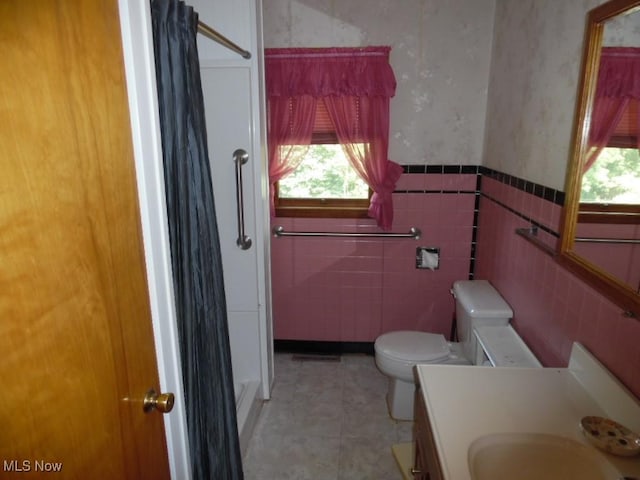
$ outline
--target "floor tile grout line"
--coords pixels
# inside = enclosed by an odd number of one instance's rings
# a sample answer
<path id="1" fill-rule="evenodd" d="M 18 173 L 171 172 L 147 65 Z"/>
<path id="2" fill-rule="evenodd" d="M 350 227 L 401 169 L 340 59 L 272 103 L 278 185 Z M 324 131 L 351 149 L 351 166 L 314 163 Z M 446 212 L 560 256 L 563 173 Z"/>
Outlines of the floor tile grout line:
<path id="1" fill-rule="evenodd" d="M 332 480 L 358 478 L 372 479 L 376 478 L 393 479 L 400 475 L 391 456 L 391 444 L 407 433 L 398 423 L 388 418 L 386 407 L 381 411 L 371 408 L 372 422 L 378 427 L 385 425 L 385 433 L 381 433 L 386 440 L 354 435 L 348 430 L 353 427 L 346 416 L 355 414 L 351 409 L 368 396 L 372 395 L 371 402 L 385 404 L 386 382 L 382 375 L 375 367 L 373 357 L 369 356 L 361 359 L 343 359 L 332 368 L 325 367 L 329 362 L 322 362 L 325 366 L 309 366 L 312 362 L 298 362 L 295 366 L 291 360 L 284 361 L 276 354 L 276 382 L 274 386 L 274 393 L 282 385 L 277 382 L 279 376 L 287 378 L 287 387 L 291 388 L 291 381 L 302 391 L 311 392 L 315 387 L 308 381 L 323 381 L 332 370 L 334 375 L 339 375 L 340 421 L 337 436 L 332 440 L 338 449 L 331 469 L 338 474 L 334 475 L 328 472 L 316 472 L 311 478 Z M 260 453 L 267 459 L 270 452 L 268 448 L 255 454 L 254 450 L 260 450 L 260 440 L 254 438 L 250 443 L 247 459 L 247 480 L 260 480 L 270 478 L 269 469 L 278 468 L 278 465 L 264 465 L 264 458 L 252 458 Z M 381 462 L 376 471 L 367 473 L 371 466 L 359 455 L 372 455 L 362 451 L 365 445 L 377 445 L 374 455 L 375 462 Z M 276 394 L 271 402 L 276 408 L 264 409 L 265 414 L 276 414 L 278 406 L 284 404 L 283 399 Z M 269 418 L 261 418 L 261 436 L 268 436 L 270 427 Z M 363 397 L 354 399 L 354 403 L 350 404 L 346 394 L 359 391 Z M 313 465 L 296 464 L 288 467 L 296 469 L 314 469 Z M 361 376 L 354 385 L 349 385 L 354 379 L 353 372 L 360 372 Z M 323 438 L 318 435 L 309 434 L 309 441 L 316 441 Z M 277 473 L 280 478 L 287 478 L 289 474 Z M 279 460 L 273 463 L 283 463 Z"/>

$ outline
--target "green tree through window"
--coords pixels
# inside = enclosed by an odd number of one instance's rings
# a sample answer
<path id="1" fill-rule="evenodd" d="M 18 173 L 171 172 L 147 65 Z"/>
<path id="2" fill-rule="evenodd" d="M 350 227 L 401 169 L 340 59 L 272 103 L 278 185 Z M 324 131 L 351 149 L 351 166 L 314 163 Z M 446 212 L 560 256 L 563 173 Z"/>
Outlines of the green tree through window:
<path id="1" fill-rule="evenodd" d="M 609 148 L 603 150 L 591 168 L 583 175 L 581 191 L 581 202 L 588 203 L 640 204 L 640 157 L 638 149 L 628 148 Z"/>
<path id="2" fill-rule="evenodd" d="M 332 199 L 367 199 L 369 194 L 369 189 L 366 183 L 362 180 L 351 166 L 339 144 L 312 144 L 301 163 L 294 172 L 279 181 L 279 198 Z"/>

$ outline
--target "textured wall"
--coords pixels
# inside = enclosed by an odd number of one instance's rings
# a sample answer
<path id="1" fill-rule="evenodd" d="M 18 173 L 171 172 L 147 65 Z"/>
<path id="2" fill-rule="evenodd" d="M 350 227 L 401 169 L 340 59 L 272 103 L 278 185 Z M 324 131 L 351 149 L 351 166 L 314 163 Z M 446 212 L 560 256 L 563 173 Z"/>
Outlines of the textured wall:
<path id="1" fill-rule="evenodd" d="M 560 207 L 545 197 L 546 188 L 563 190 L 570 147 L 586 13 L 603 0 L 459 0 L 351 0 L 347 2 L 299 0 L 264 0 L 265 45 L 269 47 L 387 44 L 393 46 L 391 61 L 398 80 L 398 92 L 392 103 L 391 159 L 405 165 L 436 164 L 483 164 L 496 172 L 534 183 L 533 191 L 542 190 L 542 198 L 491 177 L 483 179 L 476 253 L 476 277 L 492 280 L 514 309 L 516 327 L 546 366 L 566 366 L 572 341 L 581 341 L 636 394 L 640 396 L 640 322 L 621 316 L 618 308 L 556 264 L 553 259 L 513 233 L 516 227 L 529 226 L 531 219 L 548 229 L 553 240 L 559 228 Z M 414 279 L 403 281 L 409 266 L 388 285 L 397 291 L 382 302 L 399 307 L 358 314 L 375 320 L 361 337 L 348 334 L 345 338 L 372 338 L 375 332 L 400 327 L 446 332 L 452 304 L 441 304 L 431 312 L 439 317 L 424 316 L 439 294 L 450 303 L 445 290 L 452 278 L 439 277 L 431 290 Z M 285 277 L 274 277 L 274 313 L 276 329 L 282 301 L 295 301 L 292 264 L 297 251 L 274 243 L 273 271 Z M 426 224 L 435 197 L 425 193 L 407 196 L 397 204 L 408 211 L 397 216 Z M 381 291 L 383 279 L 393 277 L 379 266 L 399 259 L 374 252 L 374 265 L 352 263 L 360 272 L 381 272 L 379 281 L 368 283 Z M 458 216 L 454 227 L 465 229 L 473 225 L 471 216 Z M 291 317 L 293 324 L 311 310 L 298 309 Z M 330 306 L 331 297 L 310 288 L 325 299 L 314 304 Z M 327 243 L 315 245 L 314 255 L 322 257 Z M 359 300 L 346 303 L 344 319 Z M 419 176 L 405 175 L 401 183 L 413 183 Z M 318 330 L 327 316 L 315 316 Z M 419 205 L 419 216 L 415 218 L 412 205 Z M 442 246 L 455 239 L 442 236 Z M 422 303 L 414 301 L 422 294 L 428 295 Z M 490 93 L 486 93 L 491 62 Z M 426 231 L 436 233 L 440 225 Z M 415 311 L 414 321 L 408 310 Z M 408 190 L 422 190 L 412 185 Z"/>
<path id="2" fill-rule="evenodd" d="M 640 29 L 638 29 L 638 24 L 640 20 L 640 12 L 636 11 L 630 14 L 612 19 L 607 21 L 605 26 L 603 42 L 604 46 L 636 46 L 640 45 Z"/>
<path id="3" fill-rule="evenodd" d="M 494 0 L 351 0 L 342 2 L 331 0 L 264 0 L 264 47 L 310 47 L 388 45 L 392 47 L 391 61 L 398 83 L 397 92 L 391 103 L 390 159 L 402 164 L 465 164 L 478 165 L 482 163 L 482 156 L 494 10 Z"/>
<path id="4" fill-rule="evenodd" d="M 449 289 L 453 280 L 468 277 L 473 219 L 473 194 L 458 194 L 461 175 L 403 175 L 394 198 L 396 219 L 393 231 L 404 231 L 410 226 L 422 227 L 425 236 L 418 242 L 412 240 L 274 239 L 272 245 L 274 332 L 277 339 L 372 341 L 383 331 L 406 328 L 448 333 L 453 306 Z M 310 47 L 388 45 L 392 47 L 390 60 L 398 83 L 396 95 L 391 102 L 390 159 L 404 165 L 480 165 L 482 155 L 494 8 L 495 0 L 351 0 L 344 2 L 329 0 L 264 0 L 264 47 Z M 370 220 L 276 219 L 271 223 L 293 229 L 322 230 L 342 229 L 349 231 L 375 228 Z M 436 272 L 415 270 L 415 248 L 419 245 L 442 247 L 442 268 Z M 475 190 L 474 174 L 467 185 L 463 189 Z"/>
<path id="5" fill-rule="evenodd" d="M 564 189 L 566 166 L 569 156 L 586 13 L 602 0 L 401 0 L 352 0 L 345 2 L 330 0 L 264 0 L 264 39 L 266 47 L 392 45 L 391 61 L 398 81 L 398 91 L 392 102 L 390 158 L 402 164 L 479 164 L 556 189 Z"/>
<path id="6" fill-rule="evenodd" d="M 495 27 L 487 118 L 484 165 L 491 168 L 553 188 L 564 190 L 566 167 L 569 157 L 586 15 L 589 9 L 601 3 L 601 0 L 497 0 Z"/>

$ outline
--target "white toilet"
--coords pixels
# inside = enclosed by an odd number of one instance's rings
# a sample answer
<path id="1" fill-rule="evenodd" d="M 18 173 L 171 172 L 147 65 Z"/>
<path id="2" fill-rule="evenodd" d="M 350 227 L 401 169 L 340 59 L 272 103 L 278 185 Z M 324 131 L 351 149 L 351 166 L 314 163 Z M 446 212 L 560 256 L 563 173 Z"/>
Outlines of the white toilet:
<path id="1" fill-rule="evenodd" d="M 456 364 L 460 365 L 483 364 L 490 358 L 501 358 L 498 352 L 482 352 L 489 344 L 498 349 L 508 349 L 508 366 L 517 366 L 521 363 L 531 366 L 539 366 L 538 362 L 509 324 L 513 311 L 492 285 L 486 280 L 455 281 L 452 291 L 455 298 L 458 339 L 459 343 L 448 343 L 443 335 L 416 331 L 398 331 L 386 333 L 377 338 L 374 346 L 376 363 L 381 372 L 389 377 L 389 386 L 387 394 L 387 401 L 391 417 L 400 420 L 413 420 L 413 405 L 415 388 L 413 366 L 417 364 Z M 509 327 L 498 329 L 502 332 L 487 333 L 502 338 L 499 342 L 484 342 L 480 345 L 473 329 L 480 326 Z M 523 350 L 522 356 L 517 352 Z"/>

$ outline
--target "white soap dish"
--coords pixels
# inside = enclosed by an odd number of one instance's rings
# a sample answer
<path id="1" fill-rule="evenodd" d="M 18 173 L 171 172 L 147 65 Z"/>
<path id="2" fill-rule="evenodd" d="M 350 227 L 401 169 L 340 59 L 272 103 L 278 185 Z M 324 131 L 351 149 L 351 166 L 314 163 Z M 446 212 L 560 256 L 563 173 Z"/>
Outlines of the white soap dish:
<path id="1" fill-rule="evenodd" d="M 640 454 L 640 436 L 622 425 L 610 419 L 596 416 L 587 416 L 582 418 L 580 423 L 585 437 L 596 447 L 604 451 L 615 455 L 624 456 L 634 456 Z"/>

